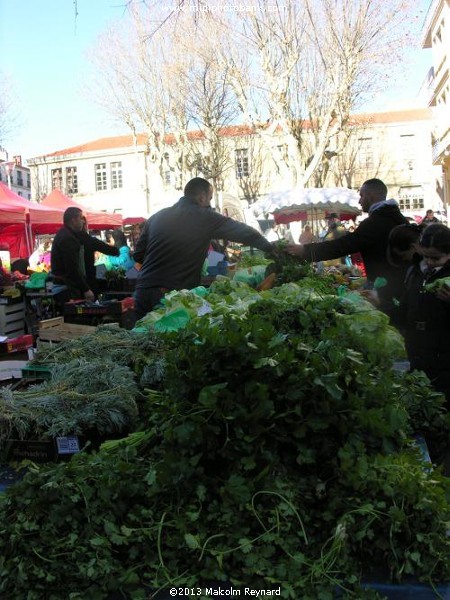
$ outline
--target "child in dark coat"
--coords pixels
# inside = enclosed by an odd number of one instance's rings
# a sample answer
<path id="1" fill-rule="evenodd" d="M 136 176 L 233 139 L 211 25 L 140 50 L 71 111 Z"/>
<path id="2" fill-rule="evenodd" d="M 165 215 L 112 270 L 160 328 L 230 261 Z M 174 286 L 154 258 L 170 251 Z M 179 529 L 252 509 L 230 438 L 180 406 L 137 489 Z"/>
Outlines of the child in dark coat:
<path id="1" fill-rule="evenodd" d="M 419 237 L 418 251 L 423 260 L 411 266 L 406 277 L 406 289 L 400 304 L 400 313 L 403 318 L 402 328 L 405 336 L 406 347 L 410 364 L 412 370 L 421 370 L 425 372 L 435 389 L 445 394 L 448 408 L 450 408 L 450 278 L 448 287 L 441 282 L 436 285 L 431 284 L 450 276 L 450 229 L 442 224 L 431 224 L 424 229 Z"/>

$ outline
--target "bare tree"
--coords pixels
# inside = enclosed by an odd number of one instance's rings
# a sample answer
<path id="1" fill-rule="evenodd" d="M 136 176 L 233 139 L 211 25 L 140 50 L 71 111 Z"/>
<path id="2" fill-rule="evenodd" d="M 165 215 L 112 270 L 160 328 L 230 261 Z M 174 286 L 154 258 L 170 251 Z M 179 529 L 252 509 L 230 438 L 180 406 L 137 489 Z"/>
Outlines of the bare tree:
<path id="1" fill-rule="evenodd" d="M 249 114 L 246 105 L 251 95 L 243 86 L 247 85 L 257 89 L 260 105 L 265 106 L 259 112 L 268 116 L 271 125 L 260 130 L 261 136 L 268 138 L 281 128 L 286 138 L 293 185 L 307 185 L 313 174 L 328 160 L 325 153 L 334 151 L 331 142 L 346 125 L 350 114 L 370 94 L 384 85 L 384 74 L 395 65 L 401 50 L 407 41 L 406 21 L 404 16 L 412 0 L 293 0 L 284 3 L 274 1 L 269 11 L 265 0 L 259 0 L 253 4 L 254 10 L 240 12 L 220 13 L 221 25 L 227 29 L 229 40 L 222 58 L 230 60 L 237 71 L 235 85 L 240 91 L 240 104 L 244 115 Z M 254 58 L 251 81 L 239 69 L 242 54 Z"/>
<path id="2" fill-rule="evenodd" d="M 18 127 L 18 116 L 17 109 L 15 105 L 15 97 L 12 80 L 5 74 L 0 71 L 0 146 L 4 145 L 13 131 Z"/>
<path id="3" fill-rule="evenodd" d="M 166 138 L 170 124 L 169 113 L 171 106 L 171 96 L 168 83 L 169 72 L 167 67 L 170 55 L 170 40 L 160 32 L 148 37 L 147 21 L 135 5 L 129 12 L 128 19 L 122 20 L 118 27 L 109 29 L 100 39 L 91 58 L 92 62 L 97 69 L 95 82 L 91 83 L 90 90 L 91 98 L 101 105 L 118 121 L 126 125 L 131 131 L 136 141 L 139 133 L 145 133 L 147 138 L 148 157 L 147 166 L 149 178 L 161 177 L 167 149 Z"/>
<path id="4" fill-rule="evenodd" d="M 237 121 L 238 116 L 258 136 L 279 169 L 288 168 L 291 186 L 322 185 L 327 179 L 343 149 L 340 145 L 345 138 L 341 134 L 349 125 L 349 115 L 386 83 L 386 72 L 391 74 L 408 41 L 408 29 L 411 25 L 405 17 L 412 0 L 272 0 L 269 7 L 266 0 L 255 0 L 243 11 L 218 10 L 217 4 L 204 0 L 194 2 L 174 1 L 170 12 L 157 0 L 130 0 L 131 27 L 127 36 L 115 34 L 97 55 L 105 103 L 135 133 L 141 129 L 149 135 L 149 154 L 156 166 L 161 166 L 166 150 L 167 133 L 171 132 L 171 148 L 175 155 L 176 181 L 181 182 L 191 167 L 199 166 L 198 154 L 202 154 L 202 166 L 218 186 L 230 163 L 220 132 L 226 125 Z M 193 144 L 187 132 L 193 125 L 201 131 L 202 139 Z M 285 150 L 281 156 L 273 141 L 275 136 L 282 137 Z"/>

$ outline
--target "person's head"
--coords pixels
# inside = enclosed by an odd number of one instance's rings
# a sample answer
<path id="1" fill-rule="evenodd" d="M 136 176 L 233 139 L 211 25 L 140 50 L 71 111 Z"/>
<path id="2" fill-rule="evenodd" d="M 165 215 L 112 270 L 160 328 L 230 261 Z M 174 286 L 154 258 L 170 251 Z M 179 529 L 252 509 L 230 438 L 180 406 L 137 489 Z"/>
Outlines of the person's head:
<path id="1" fill-rule="evenodd" d="M 340 219 L 337 213 L 330 213 L 326 218 L 328 227 L 331 228 L 334 226 L 335 226 L 340 223 Z"/>
<path id="2" fill-rule="evenodd" d="M 419 252 L 423 257 L 428 266 L 435 268 L 444 266 L 450 259 L 450 230 L 447 226 L 438 223 L 428 225 L 423 231 L 419 239 Z"/>
<path id="3" fill-rule="evenodd" d="M 418 253 L 419 247 L 418 242 L 422 228 L 416 224 L 409 223 L 407 224 L 402 224 L 395 227 L 391 230 L 388 241 L 387 255 L 389 263 L 395 266 L 400 266 L 406 263 L 411 263 L 413 258 L 414 254 Z"/>
<path id="4" fill-rule="evenodd" d="M 379 179 L 374 178 L 368 180 L 364 182 L 360 189 L 360 204 L 362 208 L 363 212 L 368 212 L 371 206 L 376 203 L 386 200 L 387 194 L 387 188 L 383 181 Z"/>
<path id="5" fill-rule="evenodd" d="M 127 246 L 127 240 L 125 235 L 122 230 L 118 229 L 109 232 L 109 236 L 108 243 L 109 243 L 119 249 L 124 246 Z"/>
<path id="6" fill-rule="evenodd" d="M 65 211 L 63 217 L 63 221 L 64 225 L 75 231 L 80 232 L 83 228 L 83 219 L 82 210 L 76 207 L 68 207 Z"/>
<path id="7" fill-rule="evenodd" d="M 434 213 L 432 209 L 428 209 L 426 212 L 426 214 L 425 218 L 429 220 L 433 219 L 434 215 Z"/>
<path id="8" fill-rule="evenodd" d="M 193 200 L 201 207 L 209 207 L 213 194 L 213 187 L 207 180 L 197 177 L 190 180 L 186 185 L 184 189 L 184 196 Z"/>
<path id="9" fill-rule="evenodd" d="M 305 225 L 304 230 L 305 233 L 311 233 L 311 226 L 309 225 Z"/>
<path id="10" fill-rule="evenodd" d="M 46 252 L 50 250 L 52 245 L 52 238 L 49 236 L 43 236 L 40 240 L 40 246 L 43 252 Z"/>

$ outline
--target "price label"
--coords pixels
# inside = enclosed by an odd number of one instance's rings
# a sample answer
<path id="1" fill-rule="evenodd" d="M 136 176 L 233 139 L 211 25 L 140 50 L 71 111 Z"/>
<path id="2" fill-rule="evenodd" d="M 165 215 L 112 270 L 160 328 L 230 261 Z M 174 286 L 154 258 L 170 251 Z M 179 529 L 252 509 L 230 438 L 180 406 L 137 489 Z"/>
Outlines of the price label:
<path id="1" fill-rule="evenodd" d="M 65 437 L 57 437 L 56 440 L 58 454 L 66 455 L 69 454 L 74 454 L 80 452 L 79 441 L 77 436 L 70 436 Z"/>

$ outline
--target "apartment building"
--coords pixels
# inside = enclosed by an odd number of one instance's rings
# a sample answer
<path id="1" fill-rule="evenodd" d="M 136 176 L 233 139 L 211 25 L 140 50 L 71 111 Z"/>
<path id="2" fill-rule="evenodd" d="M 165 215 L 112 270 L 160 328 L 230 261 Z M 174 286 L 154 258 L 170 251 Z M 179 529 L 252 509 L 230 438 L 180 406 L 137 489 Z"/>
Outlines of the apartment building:
<path id="1" fill-rule="evenodd" d="M 103 138 L 76 146 L 56 151 L 47 155 L 26 159 L 31 171 L 32 198 L 40 201 L 54 189 L 58 189 L 68 196 L 98 210 L 121 213 L 125 216 L 133 216 L 150 213 L 149 194 L 149 186 L 146 178 L 148 157 L 146 137 L 142 135 L 126 135 L 122 136 Z"/>
<path id="2" fill-rule="evenodd" d="M 31 170 L 32 197 L 39 200 L 56 188 L 94 209 L 120 212 L 125 216 L 147 216 L 166 206 L 173 204 L 181 194 L 187 180 L 195 176 L 202 176 L 212 180 L 217 191 L 216 204 L 235 216 L 240 200 L 244 206 L 272 192 L 295 186 L 295 165 L 289 162 L 286 137 L 280 129 L 270 134 L 239 125 L 222 128 L 220 170 L 212 162 L 207 140 L 197 130 L 188 133 L 187 142 L 181 149 L 173 136 L 168 136 L 158 156 L 148 143 L 144 135 L 104 138 L 27 160 Z M 317 172 L 307 185 L 316 187 L 343 186 L 357 189 L 366 178 L 379 177 L 388 185 L 390 196 L 398 199 L 403 210 L 412 216 L 421 216 L 428 207 L 438 212 L 443 211 L 443 202 L 439 192 L 440 168 L 433 166 L 431 132 L 433 122 L 430 108 L 416 110 L 354 115 L 348 128 L 334 138 Z"/>
<path id="3" fill-rule="evenodd" d="M 6 184 L 9 188 L 20 196 L 26 199 L 31 199 L 31 184 L 30 169 L 22 164 L 22 156 L 14 156 L 12 160 L 9 160 L 8 152 L 4 148 L 0 147 L 0 181 Z"/>
<path id="4" fill-rule="evenodd" d="M 447 208 L 450 203 L 450 75 L 450 0 L 432 0 L 425 22 L 423 30 L 422 47 L 431 49 L 433 65 L 428 74 L 429 104 L 434 114 L 433 141 L 433 164 L 440 167 L 442 171 L 442 195 Z"/>

